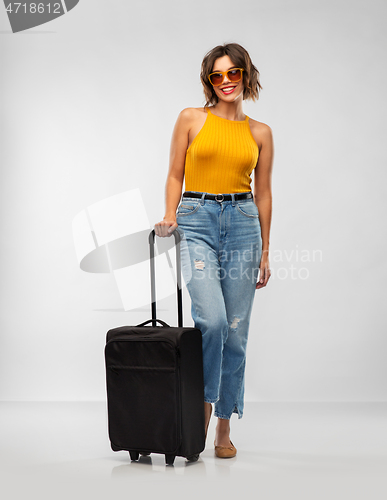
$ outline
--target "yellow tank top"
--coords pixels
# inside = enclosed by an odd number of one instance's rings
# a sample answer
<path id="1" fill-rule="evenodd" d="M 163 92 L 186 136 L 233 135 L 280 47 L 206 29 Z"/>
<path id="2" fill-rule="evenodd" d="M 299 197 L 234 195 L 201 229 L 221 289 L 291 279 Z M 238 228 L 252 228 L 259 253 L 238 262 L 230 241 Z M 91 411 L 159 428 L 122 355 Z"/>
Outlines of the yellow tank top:
<path id="1" fill-rule="evenodd" d="M 187 150 L 185 164 L 185 190 L 212 193 L 233 193 L 251 191 L 251 174 L 257 163 L 259 154 L 258 146 L 251 133 L 248 116 L 242 121 L 235 121 L 222 118 L 211 113 L 207 107 L 207 115 L 205 123 Z"/>

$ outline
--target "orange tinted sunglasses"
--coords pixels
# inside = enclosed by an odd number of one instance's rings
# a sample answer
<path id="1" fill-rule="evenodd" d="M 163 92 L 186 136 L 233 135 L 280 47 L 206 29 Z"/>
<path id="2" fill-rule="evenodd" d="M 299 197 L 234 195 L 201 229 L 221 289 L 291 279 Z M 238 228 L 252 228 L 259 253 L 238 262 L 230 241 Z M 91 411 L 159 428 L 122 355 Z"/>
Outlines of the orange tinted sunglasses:
<path id="1" fill-rule="evenodd" d="M 225 75 L 227 75 L 228 80 L 232 82 L 237 82 L 241 80 L 242 78 L 242 72 L 245 70 L 241 68 L 235 68 L 229 70 L 225 72 L 215 72 L 208 75 L 208 78 L 210 82 L 213 86 L 218 86 L 222 84 L 224 80 Z"/>

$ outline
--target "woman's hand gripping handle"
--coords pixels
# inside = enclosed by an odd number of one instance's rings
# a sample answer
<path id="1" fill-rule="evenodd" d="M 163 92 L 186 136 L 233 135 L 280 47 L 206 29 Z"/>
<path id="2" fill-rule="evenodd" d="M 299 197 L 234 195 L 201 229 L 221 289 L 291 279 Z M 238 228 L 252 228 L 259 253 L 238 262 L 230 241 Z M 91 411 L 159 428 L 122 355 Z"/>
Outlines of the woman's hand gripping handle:
<path id="1" fill-rule="evenodd" d="M 164 217 L 163 221 L 161 221 L 154 226 L 155 232 L 156 235 L 160 237 L 167 237 L 171 236 L 173 232 L 178 226 L 176 219 L 169 219 L 171 218 L 165 219 Z"/>

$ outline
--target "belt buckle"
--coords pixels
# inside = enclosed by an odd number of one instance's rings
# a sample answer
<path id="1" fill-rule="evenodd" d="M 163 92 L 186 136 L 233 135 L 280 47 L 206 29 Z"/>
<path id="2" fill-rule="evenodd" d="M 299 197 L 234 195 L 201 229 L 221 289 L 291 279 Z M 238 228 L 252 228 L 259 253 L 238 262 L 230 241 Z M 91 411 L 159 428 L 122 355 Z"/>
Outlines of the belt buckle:
<path id="1" fill-rule="evenodd" d="M 220 203 L 224 201 L 224 195 L 222 194 L 218 194 L 215 196 L 215 200 Z M 218 195 L 219 196 L 223 197 L 220 199 L 218 199 Z"/>

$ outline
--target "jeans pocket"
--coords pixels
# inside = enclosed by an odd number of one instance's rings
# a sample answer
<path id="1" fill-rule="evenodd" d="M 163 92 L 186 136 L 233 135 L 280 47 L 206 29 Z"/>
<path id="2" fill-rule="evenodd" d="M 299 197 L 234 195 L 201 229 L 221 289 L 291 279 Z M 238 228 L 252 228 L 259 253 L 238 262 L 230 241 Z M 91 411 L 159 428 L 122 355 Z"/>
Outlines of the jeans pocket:
<path id="1" fill-rule="evenodd" d="M 257 206 L 252 200 L 251 202 L 243 203 L 237 203 L 236 205 L 239 212 L 243 215 L 250 218 L 258 218 L 259 214 Z"/>
<path id="2" fill-rule="evenodd" d="M 200 205 L 200 203 L 189 200 L 189 201 L 182 202 L 179 206 L 177 212 L 177 216 L 186 216 L 194 213 L 199 209 Z"/>

